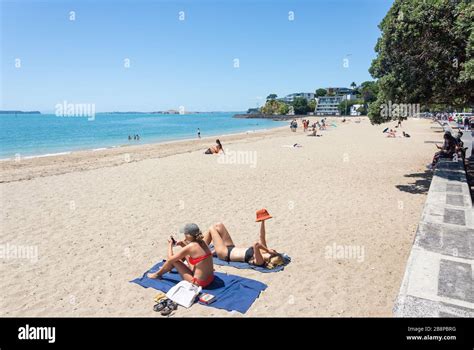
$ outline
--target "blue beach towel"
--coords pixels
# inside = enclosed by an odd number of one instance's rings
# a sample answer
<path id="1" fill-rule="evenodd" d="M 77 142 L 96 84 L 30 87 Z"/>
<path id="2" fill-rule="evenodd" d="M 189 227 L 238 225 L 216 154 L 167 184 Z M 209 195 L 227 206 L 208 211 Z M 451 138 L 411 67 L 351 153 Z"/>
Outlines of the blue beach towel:
<path id="1" fill-rule="evenodd" d="M 236 311 L 245 313 L 259 296 L 261 292 L 267 288 L 267 285 L 258 281 L 233 275 L 228 275 L 224 273 L 215 272 L 215 278 L 212 284 L 202 290 L 202 292 L 211 294 L 216 297 L 216 301 L 208 305 L 208 306 L 229 311 Z M 147 273 L 157 271 L 165 262 L 161 261 L 148 270 L 142 277 L 135 279 L 129 282 L 135 283 L 145 288 L 153 288 L 166 293 L 172 287 L 182 280 L 181 276 L 174 270 L 165 274 L 161 280 L 148 278 Z"/>
<path id="2" fill-rule="evenodd" d="M 252 269 L 259 272 L 264 273 L 278 272 L 284 270 L 285 266 L 291 262 L 291 258 L 287 255 L 283 253 L 284 264 L 276 267 L 273 269 L 269 269 L 262 266 L 258 266 L 244 262 L 231 262 L 225 261 L 219 258 L 215 254 L 213 257 L 213 264 L 221 266 L 229 266 L 240 269 Z M 209 249 L 213 250 L 214 248 L 213 244 L 211 244 Z"/>
<path id="3" fill-rule="evenodd" d="M 224 266 L 229 266 L 234 267 L 240 269 L 252 269 L 259 272 L 264 273 L 278 272 L 283 270 L 287 264 L 288 265 L 291 261 L 291 259 L 288 255 L 284 255 L 284 264 L 276 267 L 272 269 L 269 269 L 262 266 L 258 266 L 244 262 L 228 262 L 220 259 L 216 256 L 213 257 L 213 261 L 215 265 Z"/>

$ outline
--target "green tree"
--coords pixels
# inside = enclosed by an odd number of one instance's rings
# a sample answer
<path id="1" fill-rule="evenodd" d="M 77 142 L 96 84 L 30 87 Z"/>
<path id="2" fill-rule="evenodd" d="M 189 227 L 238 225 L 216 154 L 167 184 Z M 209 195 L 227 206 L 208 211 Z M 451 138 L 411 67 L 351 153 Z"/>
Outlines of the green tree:
<path id="1" fill-rule="evenodd" d="M 277 94 L 269 94 L 266 99 L 267 101 L 272 100 L 278 99 L 277 98 Z"/>
<path id="2" fill-rule="evenodd" d="M 376 100 L 369 105 L 369 116 L 373 124 L 388 121 L 390 117 L 381 115 L 380 107 L 390 101 L 394 103 L 441 104 L 456 106 L 474 105 L 474 36 L 473 32 L 474 14 L 474 2 L 467 0 L 442 0 L 430 1 L 408 0 L 395 0 L 393 4 L 379 26 L 382 33 L 375 47 L 377 56 L 373 61 L 369 71 L 373 77 L 378 79 L 377 84 L 379 89 Z"/>
<path id="3" fill-rule="evenodd" d="M 308 111 L 310 112 L 314 112 L 316 108 L 316 101 L 317 100 L 313 99 L 308 102 Z"/>
<path id="4" fill-rule="evenodd" d="M 315 91 L 315 95 L 318 97 L 325 96 L 327 94 L 327 90 L 323 88 L 319 88 Z"/>
<path id="5" fill-rule="evenodd" d="M 295 98 L 292 104 L 293 105 L 295 114 L 299 115 L 303 115 L 307 114 L 310 110 L 309 109 L 308 102 L 305 98 L 299 97 L 297 98 Z"/>
<path id="6" fill-rule="evenodd" d="M 357 110 L 357 112 L 358 112 L 362 115 L 367 115 L 367 109 L 366 105 L 364 105 L 360 106 Z"/>
<path id="7" fill-rule="evenodd" d="M 363 99 L 364 103 L 368 104 L 376 100 L 377 98 L 378 93 L 379 89 L 376 81 L 364 81 L 359 88 L 360 96 Z"/>
<path id="8" fill-rule="evenodd" d="M 354 82 L 352 82 L 350 86 L 351 86 L 352 90 L 354 90 L 357 86 L 358 85 Z"/>
<path id="9" fill-rule="evenodd" d="M 289 109 L 289 108 L 284 102 L 271 99 L 273 100 L 269 100 L 264 104 L 266 105 L 261 108 L 261 111 L 263 114 L 267 114 L 271 115 L 276 114 L 287 114 Z"/>
<path id="10" fill-rule="evenodd" d="M 281 102 L 278 108 L 278 114 L 284 115 L 288 114 L 289 110 L 289 106 L 285 103 Z"/>

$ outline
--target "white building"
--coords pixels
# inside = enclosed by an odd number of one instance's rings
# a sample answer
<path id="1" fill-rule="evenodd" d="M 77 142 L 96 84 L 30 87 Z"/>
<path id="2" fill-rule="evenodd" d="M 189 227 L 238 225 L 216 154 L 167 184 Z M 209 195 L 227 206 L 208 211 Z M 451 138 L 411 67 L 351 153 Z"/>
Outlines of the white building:
<path id="1" fill-rule="evenodd" d="M 359 116 L 362 114 L 357 110 L 361 107 L 363 107 L 363 104 L 355 104 L 350 107 L 350 115 L 353 116 Z"/>
<path id="2" fill-rule="evenodd" d="M 308 102 L 315 99 L 315 94 L 313 93 L 292 93 L 294 94 L 290 94 L 282 98 L 278 99 L 279 100 L 286 103 L 292 103 L 297 98 L 303 98 L 307 100 Z"/>
<path id="3" fill-rule="evenodd" d="M 339 106 L 340 102 L 348 101 L 356 99 L 352 89 L 344 88 L 328 88 L 327 91 L 331 94 L 335 94 L 333 95 L 322 96 L 317 99 L 317 104 L 314 115 L 333 115 L 338 116 L 340 115 Z"/>

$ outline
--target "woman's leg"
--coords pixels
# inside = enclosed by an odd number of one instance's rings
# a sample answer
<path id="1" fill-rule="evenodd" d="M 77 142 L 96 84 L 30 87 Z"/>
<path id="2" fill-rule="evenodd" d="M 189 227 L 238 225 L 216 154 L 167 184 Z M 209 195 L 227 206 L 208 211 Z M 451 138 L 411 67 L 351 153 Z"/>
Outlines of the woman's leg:
<path id="1" fill-rule="evenodd" d="M 228 245 L 234 245 L 231 238 L 227 231 L 223 225 L 219 223 L 214 225 L 209 228 L 209 234 L 211 235 L 213 244 L 214 244 L 215 251 L 218 257 L 223 260 L 227 260 L 228 250 Z"/>
<path id="2" fill-rule="evenodd" d="M 230 234 L 226 228 L 223 223 L 219 222 L 214 225 L 215 228 L 224 242 L 225 246 L 234 245 L 234 243 L 230 235 Z"/>
<path id="3" fill-rule="evenodd" d="M 203 237 L 204 237 L 203 239 L 205 243 L 209 246 L 212 241 L 212 236 L 209 230 L 205 232 L 204 231 Z"/>
<path id="4" fill-rule="evenodd" d="M 173 267 L 176 268 L 176 269 L 182 278 L 187 281 L 192 283 L 193 281 L 193 274 L 191 270 L 181 261 L 177 261 L 173 263 Z"/>
<path id="5" fill-rule="evenodd" d="M 433 158 L 432 164 L 433 168 L 436 164 L 440 156 L 441 152 L 436 152 Z"/>

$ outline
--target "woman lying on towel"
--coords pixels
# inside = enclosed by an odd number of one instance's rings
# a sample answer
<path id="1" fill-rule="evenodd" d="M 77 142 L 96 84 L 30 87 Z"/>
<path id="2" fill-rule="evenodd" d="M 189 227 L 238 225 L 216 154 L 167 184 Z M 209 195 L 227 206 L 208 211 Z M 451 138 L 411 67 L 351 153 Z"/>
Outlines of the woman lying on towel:
<path id="1" fill-rule="evenodd" d="M 214 146 L 212 146 L 205 151 L 205 154 L 217 154 L 221 151 L 225 154 L 223 147 L 219 139 L 216 140 L 216 145 Z"/>
<path id="2" fill-rule="evenodd" d="M 159 271 L 148 274 L 148 278 L 160 278 L 175 267 L 183 279 L 194 284 L 202 287 L 206 287 L 212 283 L 214 279 L 214 273 L 212 254 L 208 246 L 203 239 L 204 238 L 198 226 L 191 223 L 184 226 L 181 231 L 185 236 L 185 240 L 176 242 L 173 237 L 170 237 L 168 249 L 168 259 Z M 177 245 L 183 247 L 178 254 L 173 253 L 173 245 Z M 189 267 L 183 262 L 183 258 L 187 260 Z"/>
<path id="3" fill-rule="evenodd" d="M 275 250 L 268 248 L 265 237 L 266 235 L 264 221 L 261 221 L 260 236 L 260 240 L 256 242 L 250 247 L 236 247 L 227 229 L 222 223 L 218 223 L 210 227 L 208 232 L 204 233 L 204 241 L 208 244 L 213 243 L 215 248 L 215 252 L 220 259 L 225 261 L 244 262 L 258 266 L 263 266 L 270 269 L 272 269 L 285 263 L 281 254 L 277 253 Z"/>

